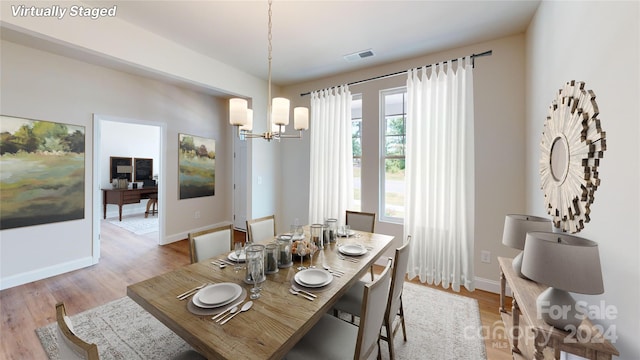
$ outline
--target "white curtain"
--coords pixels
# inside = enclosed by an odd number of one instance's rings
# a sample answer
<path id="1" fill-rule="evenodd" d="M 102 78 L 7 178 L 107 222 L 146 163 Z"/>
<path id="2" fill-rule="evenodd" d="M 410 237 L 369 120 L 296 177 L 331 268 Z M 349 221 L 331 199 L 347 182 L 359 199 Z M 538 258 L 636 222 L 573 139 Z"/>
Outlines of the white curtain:
<path id="1" fill-rule="evenodd" d="M 467 57 L 453 62 L 442 63 L 409 71 L 407 83 L 408 102 L 406 132 L 406 166 L 405 170 L 406 208 L 404 227 L 405 237 L 410 234 L 413 240 L 408 267 L 409 278 L 419 277 L 420 281 L 452 288 L 458 292 L 461 284 L 470 290 L 474 290 L 473 255 L 473 171 L 473 80 L 471 59 Z"/>
<path id="2" fill-rule="evenodd" d="M 340 223 L 344 223 L 345 212 L 351 205 L 353 197 L 353 174 L 351 118 L 351 94 L 347 85 L 343 85 L 335 88 L 311 92 L 310 143 L 310 175 L 309 220 L 313 223 L 321 223 L 326 218 L 337 218 Z"/>

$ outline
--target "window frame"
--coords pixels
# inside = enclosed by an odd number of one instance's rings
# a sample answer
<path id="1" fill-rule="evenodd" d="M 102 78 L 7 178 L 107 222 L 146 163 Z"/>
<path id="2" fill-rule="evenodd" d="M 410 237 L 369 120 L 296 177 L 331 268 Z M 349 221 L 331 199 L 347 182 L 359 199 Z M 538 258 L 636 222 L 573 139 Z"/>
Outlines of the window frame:
<path id="1" fill-rule="evenodd" d="M 386 209 L 386 159 L 406 159 L 406 100 L 407 86 L 402 86 L 393 88 L 385 89 L 379 91 L 379 168 L 379 199 L 378 203 L 379 221 L 397 224 L 404 224 L 404 217 L 391 216 L 387 216 L 385 211 Z M 403 143 L 405 147 L 403 151 L 403 156 L 386 156 L 386 140 L 387 136 L 386 132 L 385 95 L 404 94 L 402 108 L 403 112 L 402 115 L 404 119 L 404 131 L 403 135 L 404 139 Z"/>

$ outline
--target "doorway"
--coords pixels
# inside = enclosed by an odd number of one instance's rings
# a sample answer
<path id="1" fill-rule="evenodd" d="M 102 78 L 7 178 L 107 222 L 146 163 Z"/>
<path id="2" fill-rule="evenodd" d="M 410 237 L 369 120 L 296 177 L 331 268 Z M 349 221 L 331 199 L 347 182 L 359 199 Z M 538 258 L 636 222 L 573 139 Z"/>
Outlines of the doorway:
<path id="1" fill-rule="evenodd" d="M 106 213 L 103 204 L 103 189 L 113 189 L 110 171 L 110 158 L 114 157 L 125 158 L 131 158 L 132 164 L 136 159 L 152 159 L 152 169 L 148 169 L 154 178 L 162 179 L 164 159 L 162 150 L 165 127 L 162 123 L 130 119 L 94 114 L 94 145 L 93 164 L 95 164 L 93 171 L 94 182 L 93 189 L 93 208 L 94 212 L 93 227 L 93 260 L 96 264 L 100 256 L 100 243 L 101 225 L 103 221 L 108 221 L 112 224 L 145 237 L 159 245 L 164 235 L 163 212 L 145 216 L 147 199 L 141 199 L 140 203 L 129 204 L 122 206 L 122 217 L 124 222 L 119 221 L 119 212 L 118 205 L 107 205 Z M 160 180 L 157 185 L 157 196 L 158 204 L 163 204 L 163 184 Z M 135 165 L 132 170 L 135 177 Z M 133 188 L 133 183 L 128 186 Z"/>

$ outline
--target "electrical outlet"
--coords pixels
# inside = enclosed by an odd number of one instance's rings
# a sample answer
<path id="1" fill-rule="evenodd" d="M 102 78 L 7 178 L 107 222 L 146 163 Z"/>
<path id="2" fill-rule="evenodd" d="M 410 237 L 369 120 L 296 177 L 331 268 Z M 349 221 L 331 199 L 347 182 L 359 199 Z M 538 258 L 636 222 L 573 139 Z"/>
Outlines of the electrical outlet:
<path id="1" fill-rule="evenodd" d="M 488 251 L 484 250 L 482 251 L 481 252 L 481 262 L 484 263 L 491 263 L 491 253 Z"/>
<path id="2" fill-rule="evenodd" d="M 200 217 L 200 211 L 195 211 L 194 216 L 195 219 L 199 219 Z"/>

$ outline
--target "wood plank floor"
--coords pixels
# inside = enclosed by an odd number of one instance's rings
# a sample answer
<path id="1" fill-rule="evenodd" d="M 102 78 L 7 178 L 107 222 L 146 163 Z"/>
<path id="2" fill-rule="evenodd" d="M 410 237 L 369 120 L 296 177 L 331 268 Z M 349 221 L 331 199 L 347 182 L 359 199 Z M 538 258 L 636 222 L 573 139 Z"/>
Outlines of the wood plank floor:
<path id="1" fill-rule="evenodd" d="M 103 221 L 101 235 L 102 239 L 100 263 L 94 266 L 38 281 L 0 291 L 0 359 L 47 359 L 34 330 L 55 321 L 55 304 L 60 301 L 64 301 L 68 312 L 72 315 L 126 296 L 126 286 L 185 265 L 189 263 L 188 242 L 184 240 L 163 246 L 158 246 L 153 234 L 145 236 L 139 236 Z M 502 327 L 498 311 L 499 303 L 498 295 L 482 291 L 469 292 L 463 289 L 458 295 L 471 297 L 478 300 L 485 339 L 488 359 L 511 359 L 511 354 L 505 340 L 500 340 Z M 244 238 L 244 233 L 236 232 L 239 238 Z M 491 335 L 498 332 L 497 337 Z M 475 358 L 470 354 L 470 360 Z"/>

